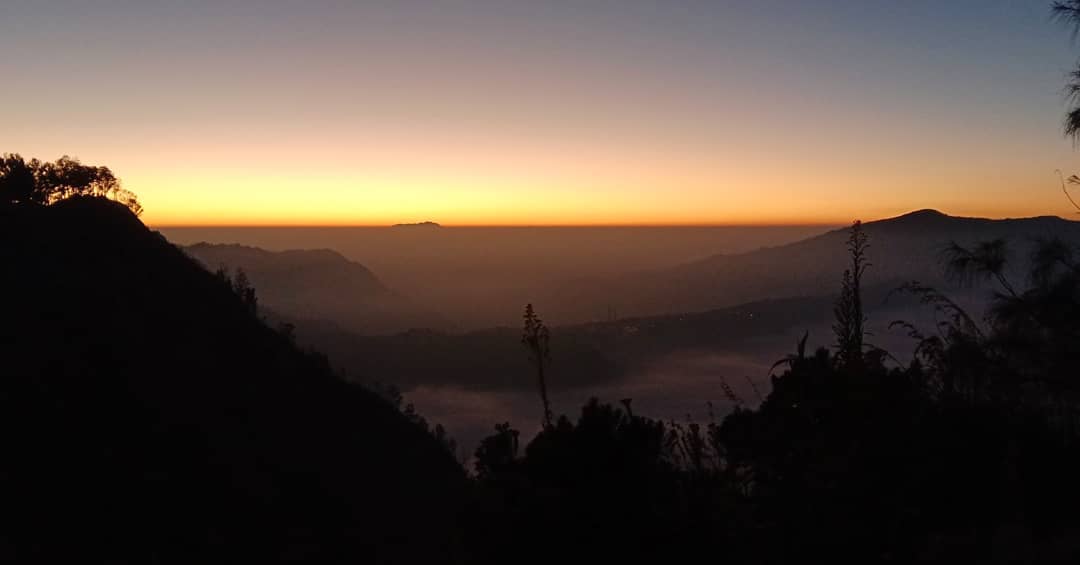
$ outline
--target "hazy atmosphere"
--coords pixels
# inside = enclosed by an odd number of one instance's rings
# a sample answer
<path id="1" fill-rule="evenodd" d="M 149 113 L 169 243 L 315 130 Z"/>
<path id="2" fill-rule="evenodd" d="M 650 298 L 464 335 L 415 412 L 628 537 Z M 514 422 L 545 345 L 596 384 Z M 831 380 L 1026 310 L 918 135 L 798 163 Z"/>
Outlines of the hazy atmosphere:
<path id="1" fill-rule="evenodd" d="M 141 196 L 150 226 L 206 224 L 379 225 L 430 220 L 449 225 L 604 224 L 846 223 L 929 207 L 960 215 L 1025 216 L 1061 212 L 1052 172 L 1071 163 L 1071 143 L 1053 134 L 1064 108 L 1062 81 L 1076 59 L 1066 33 L 1055 34 L 1044 2 L 1016 0 L 766 2 L 571 2 L 287 2 L 15 1 L 0 6 L 0 70 L 8 78 L 3 101 L 10 110 L 0 140 L 26 154 L 52 159 L 66 154 L 121 170 L 127 187 Z"/>
<path id="2" fill-rule="evenodd" d="M 739 564 L 1080 563 L 1080 134 L 1080 0 L 830 1 L 610 0 L 8 1 L 0 9 L 0 435 L 0 563 L 248 563 L 504 564 L 725 562 Z"/>

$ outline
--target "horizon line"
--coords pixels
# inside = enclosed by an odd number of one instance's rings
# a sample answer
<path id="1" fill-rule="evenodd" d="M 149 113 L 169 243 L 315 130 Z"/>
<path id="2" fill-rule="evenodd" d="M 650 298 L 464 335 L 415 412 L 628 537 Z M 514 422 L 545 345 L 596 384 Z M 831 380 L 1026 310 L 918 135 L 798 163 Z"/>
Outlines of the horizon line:
<path id="1" fill-rule="evenodd" d="M 261 229 L 322 228 L 411 228 L 424 229 L 423 222 L 430 222 L 438 224 L 427 229 L 454 228 L 655 228 L 722 228 L 726 227 L 757 228 L 832 228 L 847 226 L 856 220 L 866 223 L 889 220 L 928 210 L 920 209 L 901 214 L 865 219 L 855 219 L 844 221 L 743 222 L 739 221 L 723 222 L 652 222 L 572 223 L 444 223 L 427 220 L 415 222 L 381 223 L 221 223 L 166 223 L 143 222 L 154 229 L 238 229 L 242 228 Z M 933 210 L 951 218 L 995 220 L 1015 220 L 1054 217 L 1065 221 L 1078 221 L 1065 216 L 1053 214 L 1022 216 L 989 216 L 955 215 Z"/>
<path id="2" fill-rule="evenodd" d="M 439 226 L 426 229 L 455 228 L 703 228 L 726 227 L 834 227 L 846 225 L 851 222 L 762 222 L 670 223 L 517 223 L 513 224 L 463 223 L 446 224 L 439 222 L 435 222 Z M 305 223 L 167 223 L 158 224 L 150 222 L 149 226 L 155 229 L 231 228 L 277 228 L 281 229 L 294 228 L 407 228 L 425 229 L 424 226 L 415 226 L 416 222 L 406 222 L 395 224 L 387 224 Z"/>

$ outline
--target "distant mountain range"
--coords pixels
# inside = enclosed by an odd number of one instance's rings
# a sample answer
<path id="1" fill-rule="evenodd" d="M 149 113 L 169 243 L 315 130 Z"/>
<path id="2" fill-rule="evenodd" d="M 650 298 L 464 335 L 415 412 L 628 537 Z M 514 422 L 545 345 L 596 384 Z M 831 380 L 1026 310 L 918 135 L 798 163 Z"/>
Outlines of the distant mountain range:
<path id="1" fill-rule="evenodd" d="M 398 228 L 438 228 L 442 226 L 438 223 L 430 221 L 422 221 L 424 222 L 410 223 L 403 223 L 395 224 L 391 227 Z"/>
<path id="2" fill-rule="evenodd" d="M 309 250 L 294 250 L 275 252 L 241 245 L 200 243 L 183 248 L 186 252 L 212 271 L 222 267 L 230 271 L 242 269 L 251 281 L 262 304 L 283 317 L 296 320 L 328 320 L 349 331 L 361 334 L 395 333 L 412 328 L 429 328 L 450 329 L 452 325 L 433 312 L 388 288 L 365 266 L 347 259 L 337 252 L 325 249 Z"/>
<path id="3" fill-rule="evenodd" d="M 544 313 L 555 312 L 559 319 L 580 320 L 599 305 L 610 304 L 620 315 L 618 320 L 557 327 L 554 348 L 562 373 L 556 386 L 573 387 L 615 382 L 626 368 L 681 349 L 755 350 L 765 359 L 787 351 L 804 329 L 815 329 L 811 344 L 828 345 L 831 304 L 847 261 L 845 228 L 785 245 L 745 253 L 714 256 L 667 269 L 631 273 L 618 277 L 582 279 L 552 289 L 554 296 L 543 298 Z M 485 390 L 519 386 L 528 367 L 518 343 L 516 327 L 458 334 L 445 332 L 452 325 L 390 290 L 368 269 L 329 250 L 271 252 L 244 246 L 199 244 L 184 249 L 211 270 L 221 264 L 246 270 L 268 315 L 296 323 L 301 343 L 329 353 L 333 363 L 360 378 L 386 381 L 407 388 L 441 383 Z M 901 297 L 886 298 L 900 284 L 914 279 L 959 294 L 961 299 L 986 293 L 952 288 L 943 276 L 942 251 L 951 241 L 965 245 L 1001 237 L 1011 243 L 1018 278 L 1032 240 L 1054 236 L 1080 242 L 1080 224 L 1054 217 L 999 220 L 953 217 L 929 209 L 863 225 L 870 238 L 870 268 L 865 279 L 866 301 L 877 343 L 890 346 L 887 324 L 898 317 L 928 322 L 929 313 Z"/>
<path id="4" fill-rule="evenodd" d="M 791 244 L 732 255 L 717 255 L 668 269 L 629 273 L 620 276 L 577 280 L 556 289 L 550 301 L 562 318 L 584 311 L 595 311 L 597 305 L 608 305 L 624 316 L 643 316 L 702 311 L 773 298 L 828 295 L 835 292 L 847 261 L 845 242 L 849 232 L 839 229 Z M 939 286 L 949 286 L 943 275 L 942 252 L 952 241 L 963 245 L 999 238 L 1009 241 L 1013 254 L 1014 276 L 1020 276 L 1033 240 L 1040 238 L 1058 237 L 1080 243 L 1080 223 L 1052 217 L 995 220 L 949 216 L 934 210 L 920 210 L 899 217 L 865 223 L 864 228 L 870 240 L 869 258 L 872 264 L 866 275 L 866 286 L 893 286 L 913 280 Z"/>

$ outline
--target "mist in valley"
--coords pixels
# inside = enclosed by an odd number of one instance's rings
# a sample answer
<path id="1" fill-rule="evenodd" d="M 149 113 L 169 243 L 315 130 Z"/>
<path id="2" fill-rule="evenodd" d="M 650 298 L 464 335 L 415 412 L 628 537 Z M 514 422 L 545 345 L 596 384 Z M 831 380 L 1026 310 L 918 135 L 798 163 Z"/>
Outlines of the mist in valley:
<path id="1" fill-rule="evenodd" d="M 829 231 L 829 226 L 547 227 L 163 228 L 160 232 L 203 262 L 208 269 L 243 267 L 270 317 L 282 314 L 296 326 L 299 343 L 323 352 L 351 378 L 372 386 L 393 385 L 428 419 L 445 425 L 467 454 L 491 429 L 493 422 L 513 422 L 526 428 L 540 425 L 541 409 L 529 366 L 519 343 L 523 304 L 534 303 L 553 330 L 552 397 L 556 406 L 568 414 L 592 396 L 612 401 L 630 398 L 642 411 L 668 420 L 708 419 L 710 402 L 717 417 L 729 412 L 732 404 L 717 383 L 726 381 L 748 405 L 768 389 L 768 367 L 798 340 L 800 330 L 777 324 L 764 333 L 740 335 L 738 340 L 708 344 L 676 342 L 657 348 L 634 341 L 637 322 L 617 304 L 598 301 L 568 306 L 564 301 L 568 288 L 602 292 L 606 281 L 667 269 L 719 254 L 738 254 L 791 243 Z M 337 262 L 314 271 L 318 254 L 300 260 L 294 250 L 332 250 L 352 263 Z M 362 265 L 370 270 L 371 279 L 350 289 L 337 280 Z M 359 301 L 377 305 L 356 316 L 350 315 Z M 399 306 L 398 324 L 392 322 L 388 296 Z M 306 293 L 318 298 L 320 304 L 297 302 Z"/>
<path id="2" fill-rule="evenodd" d="M 343 563 L 460 565 L 725 561 L 735 563 L 1080 563 L 1080 175 L 1075 158 L 1080 142 L 1080 0 L 1033 2 L 537 2 L 533 1 L 305 2 L 37 2 L 0 2 L 4 141 L 0 172 L 0 563 Z"/>
<path id="3" fill-rule="evenodd" d="M 763 247 L 785 244 L 828 231 L 830 226 L 704 227 L 347 227 L 230 228 L 212 227 L 163 228 L 159 230 L 171 241 L 184 246 L 203 242 L 247 245 L 268 250 L 331 249 L 369 268 L 387 286 L 442 316 L 456 329 L 465 330 L 499 326 L 518 326 L 522 305 L 531 301 L 548 311 L 548 322 L 560 324 L 600 320 L 633 314 L 619 311 L 618 304 L 597 300 L 564 309 L 562 299 L 567 289 L 593 285 L 589 280 L 634 275 L 638 272 L 667 268 L 718 254 L 744 253 Z"/>
<path id="4" fill-rule="evenodd" d="M 815 226 L 750 227 L 524 228 L 456 228 L 414 226 L 377 228 L 167 228 L 160 231 L 209 268 L 243 269 L 259 296 L 261 313 L 271 324 L 288 324 L 300 345 L 326 354 L 331 365 L 351 380 L 377 388 L 389 386 L 404 393 L 404 400 L 432 421 L 444 425 L 467 454 L 499 421 L 540 428 L 542 409 L 528 359 L 519 339 L 523 304 L 534 304 L 552 332 L 549 380 L 553 405 L 559 413 L 569 413 L 593 396 L 613 403 L 627 399 L 644 412 L 667 421 L 703 421 L 729 413 L 735 405 L 754 406 L 771 390 L 770 368 L 794 351 L 804 336 L 809 350 L 834 347 L 833 306 L 839 291 L 847 230 Z M 977 319 L 982 317 L 988 285 L 955 285 L 944 279 L 940 253 L 954 240 L 966 243 L 994 236 L 1009 236 L 1020 246 L 1047 233 L 1078 237 L 1075 223 L 1042 219 L 1001 222 L 951 217 L 931 210 L 866 224 L 871 241 L 865 293 L 867 343 L 886 352 L 895 365 L 911 362 L 916 344 L 908 328 L 934 332 L 941 315 L 898 288 L 914 279 L 940 286 Z"/>

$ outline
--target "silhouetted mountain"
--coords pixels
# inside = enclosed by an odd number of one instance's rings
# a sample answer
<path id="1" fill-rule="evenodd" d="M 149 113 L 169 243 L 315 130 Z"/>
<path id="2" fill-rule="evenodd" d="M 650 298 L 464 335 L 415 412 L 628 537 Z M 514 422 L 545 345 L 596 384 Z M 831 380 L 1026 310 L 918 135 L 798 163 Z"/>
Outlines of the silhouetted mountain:
<path id="1" fill-rule="evenodd" d="M 499 326 L 517 327 L 521 306 L 531 301 L 548 312 L 555 308 L 551 292 L 566 282 L 581 278 L 614 276 L 623 273 L 667 268 L 720 252 L 741 252 L 795 241 L 827 231 L 824 227 L 445 227 L 437 229 L 312 227 L 280 228 L 172 228 L 160 230 L 174 243 L 189 245 L 202 241 L 250 245 L 264 249 L 332 249 L 372 270 L 389 288 L 434 311 L 461 329 L 475 330 Z M 550 323 L 563 324 L 609 317 L 606 300 L 581 305 L 572 318 L 547 314 Z"/>
<path id="2" fill-rule="evenodd" d="M 588 305 L 609 304 L 624 315 L 633 316 L 700 311 L 771 298 L 826 295 L 834 292 L 839 275 L 845 268 L 846 258 L 835 250 L 844 248 L 846 230 L 837 230 L 787 245 L 732 255 L 717 255 L 674 268 L 635 273 L 615 278 L 583 280 L 559 289 L 553 303 L 565 313 L 580 311 Z M 1025 273 L 1027 251 L 1034 239 L 1058 236 L 1070 241 L 1080 241 L 1080 223 L 1053 217 L 996 220 L 948 216 L 935 210 L 919 210 L 899 217 L 866 223 L 864 228 L 872 243 L 869 252 L 872 265 L 866 274 L 867 286 L 895 286 L 911 279 L 945 287 L 941 260 L 942 252 L 951 241 L 966 245 L 999 238 L 1008 240 L 1015 256 L 1010 264 L 1014 273 Z"/>
<path id="3" fill-rule="evenodd" d="M 398 228 L 438 228 L 442 226 L 436 222 L 428 221 L 422 221 L 424 222 L 410 223 L 403 223 L 395 224 L 391 227 Z"/>
<path id="4" fill-rule="evenodd" d="M 399 332 L 411 328 L 445 328 L 450 325 L 436 315 L 386 287 L 368 268 L 328 249 L 273 252 L 249 246 L 200 243 L 183 249 L 211 270 L 224 266 L 231 270 L 242 269 L 250 280 L 260 301 L 284 317 L 296 320 L 327 319 L 353 332 L 364 334 Z"/>
<path id="5" fill-rule="evenodd" d="M 377 562 L 410 563 L 454 560 L 453 513 L 464 477 L 451 455 L 435 440 L 370 391 L 338 380 L 322 358 L 300 352 L 287 338 L 259 322 L 226 284 L 145 226 L 124 206 L 97 198 L 76 198 L 46 207 L 27 205 L 0 209 L 0 262 L 6 269 L 0 285 L 0 446 L 0 560 L 7 562 Z"/>

